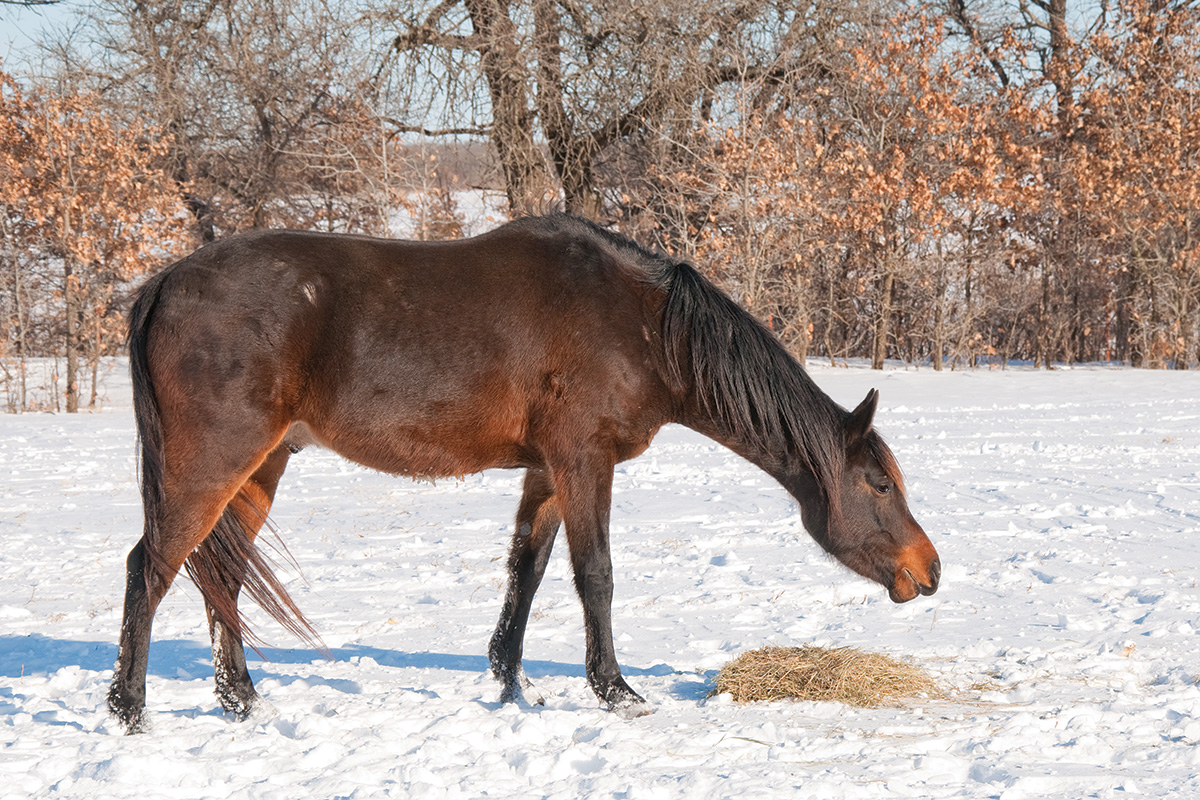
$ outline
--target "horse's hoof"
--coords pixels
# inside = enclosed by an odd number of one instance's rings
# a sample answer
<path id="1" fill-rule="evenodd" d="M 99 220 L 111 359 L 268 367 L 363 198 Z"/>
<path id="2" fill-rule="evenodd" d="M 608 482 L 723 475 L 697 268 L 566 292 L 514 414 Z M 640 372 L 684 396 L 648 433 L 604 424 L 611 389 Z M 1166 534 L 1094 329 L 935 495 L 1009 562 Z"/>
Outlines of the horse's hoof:
<path id="1" fill-rule="evenodd" d="M 247 722 L 253 724 L 261 724 L 273 721 L 279 717 L 279 712 L 274 705 L 257 695 L 255 699 L 248 709 L 242 713 L 238 713 L 236 717 L 239 722 Z"/>
<path id="2" fill-rule="evenodd" d="M 120 696 L 115 692 L 110 692 L 107 703 L 110 712 L 118 721 L 126 735 L 142 734 L 149 730 L 149 723 L 144 706 L 140 708 L 129 708 L 120 703 Z"/>
<path id="3" fill-rule="evenodd" d="M 525 679 L 522 688 L 521 692 L 528 704 L 536 706 L 545 706 L 546 698 L 542 691 L 539 689 L 527 679 Z"/>
<path id="4" fill-rule="evenodd" d="M 503 687 L 500 696 L 499 701 L 502 705 L 515 704 L 519 705 L 523 698 L 522 693 L 519 687 L 512 684 L 508 684 Z"/>
<path id="5" fill-rule="evenodd" d="M 278 715 L 274 708 L 256 692 L 252 691 L 246 696 L 218 693 L 218 698 L 225 713 L 239 722 L 269 719 Z"/>
<path id="6" fill-rule="evenodd" d="M 544 694 L 535 686 L 527 680 L 522 683 L 514 682 L 507 684 L 501 693 L 500 702 L 504 704 L 515 704 L 519 705 L 526 704 L 532 706 L 544 706 L 546 701 Z"/>
<path id="7" fill-rule="evenodd" d="M 609 710 L 623 719 L 633 719 L 654 713 L 654 708 L 641 696 L 622 681 L 607 694 L 607 702 Z"/>
<path id="8" fill-rule="evenodd" d="M 619 717 L 626 720 L 630 720 L 649 715 L 655 713 L 655 708 L 645 701 L 646 700 L 638 699 L 610 705 L 610 710 Z"/>
<path id="9" fill-rule="evenodd" d="M 124 731 L 124 735 L 138 735 L 150 732 L 150 724 L 147 716 L 143 711 L 131 715 L 117 714 L 118 719 Z"/>

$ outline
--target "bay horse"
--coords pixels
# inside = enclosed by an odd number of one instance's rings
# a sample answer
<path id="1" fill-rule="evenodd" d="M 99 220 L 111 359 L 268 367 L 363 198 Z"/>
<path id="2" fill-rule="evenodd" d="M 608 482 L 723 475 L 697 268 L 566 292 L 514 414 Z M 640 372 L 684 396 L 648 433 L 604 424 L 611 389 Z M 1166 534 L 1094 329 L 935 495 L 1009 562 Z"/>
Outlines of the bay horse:
<path id="1" fill-rule="evenodd" d="M 305 232 L 254 232 L 208 244 L 145 282 L 130 311 L 128 336 L 144 515 L 143 536 L 129 553 L 120 645 L 107 704 L 129 733 L 145 730 L 145 679 L 153 613 L 181 568 L 202 592 L 210 629 L 217 697 L 226 711 L 244 719 L 259 700 L 246 667 L 238 597 L 243 588 L 273 617 L 311 643 L 320 641 L 255 546 L 290 455 L 314 443 L 374 469 L 420 478 L 459 476 L 493 467 L 526 470 L 510 548 L 506 594 L 487 654 L 504 702 L 542 702 L 522 670 L 523 640 L 533 597 L 562 524 L 584 617 L 587 680 L 602 704 L 626 717 L 649 713 L 651 707 L 624 681 L 615 654 L 611 627 L 612 575 L 609 522 L 614 466 L 643 452 L 663 424 L 681 422 L 763 468 L 797 499 L 804 527 L 821 547 L 853 571 L 882 584 L 897 604 L 936 591 L 941 571 L 937 552 L 907 507 L 901 470 L 872 425 L 878 396 L 874 390 L 851 412 L 824 394 L 770 332 L 687 263 L 662 256 L 589 222 L 560 214 L 519 219 L 473 239 L 431 243 Z"/>

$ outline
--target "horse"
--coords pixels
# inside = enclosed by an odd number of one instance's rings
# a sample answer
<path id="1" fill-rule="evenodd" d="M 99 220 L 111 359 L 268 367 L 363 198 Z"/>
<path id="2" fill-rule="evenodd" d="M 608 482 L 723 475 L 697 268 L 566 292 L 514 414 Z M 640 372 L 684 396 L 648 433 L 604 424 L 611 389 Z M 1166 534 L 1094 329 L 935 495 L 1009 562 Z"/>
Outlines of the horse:
<path id="1" fill-rule="evenodd" d="M 487 654 L 504 703 L 543 703 L 522 669 L 523 641 L 532 603 L 560 526 L 565 528 L 574 583 L 584 611 L 586 678 L 602 705 L 627 718 L 653 709 L 623 678 L 614 650 L 611 617 L 613 585 L 609 525 L 614 466 L 643 452 L 663 425 L 677 422 L 715 440 L 769 473 L 796 499 L 805 529 L 838 562 L 885 587 L 896 604 L 936 592 L 942 567 L 936 550 L 907 507 L 903 477 L 892 453 L 872 426 L 879 395 L 874 389 L 850 412 L 827 396 L 767 328 L 689 265 L 574 216 L 523 217 L 471 239 L 421 242 L 299 231 L 253 231 L 208 244 L 147 280 L 137 292 L 127 322 L 144 522 L 142 537 L 128 554 L 119 650 L 107 703 L 128 734 L 147 730 L 145 678 L 153 614 L 182 568 L 201 590 L 210 630 L 217 697 L 225 711 L 242 720 L 260 703 L 244 661 L 247 629 L 237 607 L 243 587 L 276 621 L 319 647 L 319 638 L 255 546 L 290 456 L 316 444 L 373 469 L 420 478 L 459 476 L 495 467 L 526 470 L 507 562 L 507 588 Z"/>

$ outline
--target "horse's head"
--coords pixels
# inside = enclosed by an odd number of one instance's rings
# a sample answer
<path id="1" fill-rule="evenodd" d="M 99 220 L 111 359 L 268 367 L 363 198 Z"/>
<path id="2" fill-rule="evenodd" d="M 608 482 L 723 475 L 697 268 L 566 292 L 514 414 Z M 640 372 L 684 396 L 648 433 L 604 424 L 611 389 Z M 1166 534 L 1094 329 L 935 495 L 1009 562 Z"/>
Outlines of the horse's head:
<path id="1" fill-rule="evenodd" d="M 902 475 L 892 453 L 871 426 L 879 396 L 874 389 L 846 420 L 844 432 L 845 460 L 839 485 L 825 495 L 831 506 L 826 514 L 817 516 L 810 530 L 821 545 L 842 563 L 857 573 L 886 586 L 893 602 L 904 603 L 920 595 L 932 595 L 937 589 L 942 569 L 938 553 L 908 509 Z"/>

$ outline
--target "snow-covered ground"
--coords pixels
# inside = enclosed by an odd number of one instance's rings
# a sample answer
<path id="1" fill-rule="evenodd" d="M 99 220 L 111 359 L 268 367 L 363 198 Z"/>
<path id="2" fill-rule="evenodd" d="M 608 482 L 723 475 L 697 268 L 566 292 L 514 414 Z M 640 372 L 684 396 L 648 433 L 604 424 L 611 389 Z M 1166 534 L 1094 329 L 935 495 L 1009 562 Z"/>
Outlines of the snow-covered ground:
<path id="1" fill-rule="evenodd" d="M 667 428 L 644 456 L 619 468 L 613 515 L 617 649 L 628 679 L 658 708 L 653 716 L 627 721 L 600 710 L 583 677 L 581 616 L 561 542 L 536 602 L 526 647 L 528 673 L 549 695 L 545 708 L 500 707 L 484 654 L 500 605 L 506 547 L 520 488 L 519 473 L 493 472 L 433 485 L 371 473 L 313 448 L 293 459 L 272 515 L 303 573 L 290 586 L 333 650 L 333 662 L 297 646 L 265 621 L 260 629 L 277 647 L 250 669 L 276 715 L 239 723 L 221 714 L 214 698 L 202 606 L 195 588 L 179 582 L 157 613 L 148 687 L 152 733 L 126 738 L 104 711 L 119 622 L 124 556 L 141 532 L 128 389 L 118 371 L 108 380 L 109 409 L 88 415 L 0 415 L 0 798 L 392 797 L 619 798 L 796 797 L 800 798 L 953 797 L 1200 797 L 1200 523 L 1200 375 L 1100 368 L 955 372 L 813 368 L 815 379 L 842 405 L 855 405 L 872 385 L 882 391 L 878 423 L 907 473 L 911 507 L 940 552 L 946 569 L 939 593 L 902 606 L 830 561 L 804 533 L 792 503 L 769 477 L 686 429 Z M 940 679 L 947 693 L 894 708 L 860 710 L 823 702 L 742 706 L 708 695 L 715 670 L 744 649 L 801 643 L 855 646 L 910 658 Z"/>

